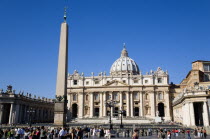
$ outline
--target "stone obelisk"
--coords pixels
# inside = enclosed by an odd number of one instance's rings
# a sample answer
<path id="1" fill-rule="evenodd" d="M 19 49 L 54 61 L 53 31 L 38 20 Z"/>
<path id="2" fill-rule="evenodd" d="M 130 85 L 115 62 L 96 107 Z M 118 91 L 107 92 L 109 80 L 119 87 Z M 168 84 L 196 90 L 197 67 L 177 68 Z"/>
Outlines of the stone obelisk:
<path id="1" fill-rule="evenodd" d="M 65 126 L 66 124 L 67 103 L 67 73 L 68 65 L 67 67 L 68 61 L 68 25 L 66 21 L 66 10 L 65 8 L 64 21 L 61 25 L 60 40 L 59 50 L 58 63 L 57 75 L 56 90 L 56 98 L 54 110 L 54 125 L 57 126 Z"/>

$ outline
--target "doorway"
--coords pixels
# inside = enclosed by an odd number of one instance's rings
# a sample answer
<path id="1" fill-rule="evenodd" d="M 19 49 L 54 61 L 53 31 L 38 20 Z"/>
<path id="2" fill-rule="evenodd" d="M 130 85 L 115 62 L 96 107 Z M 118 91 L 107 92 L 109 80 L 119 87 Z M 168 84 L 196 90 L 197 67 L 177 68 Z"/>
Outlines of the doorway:
<path id="1" fill-rule="evenodd" d="M 78 105 L 77 104 L 73 104 L 72 107 L 72 118 L 77 118 L 78 112 Z"/>
<path id="2" fill-rule="evenodd" d="M 165 117 L 164 104 L 162 103 L 158 103 L 158 107 L 159 115 L 157 116 L 161 117 Z"/>
<path id="3" fill-rule="evenodd" d="M 99 117 L 99 108 L 95 108 L 94 115 L 94 116 Z"/>
<path id="4" fill-rule="evenodd" d="M 134 116 L 139 116 L 139 109 L 140 108 L 136 107 L 134 109 Z"/>
<path id="5" fill-rule="evenodd" d="M 193 103 L 194 109 L 195 123 L 196 126 L 203 126 L 203 102 L 195 102 L 197 103 Z"/>

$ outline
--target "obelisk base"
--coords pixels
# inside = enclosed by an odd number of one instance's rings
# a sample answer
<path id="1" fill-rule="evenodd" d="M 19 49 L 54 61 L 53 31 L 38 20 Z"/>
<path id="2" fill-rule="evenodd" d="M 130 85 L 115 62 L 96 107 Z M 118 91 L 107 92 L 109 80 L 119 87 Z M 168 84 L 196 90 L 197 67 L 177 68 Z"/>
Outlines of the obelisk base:
<path id="1" fill-rule="evenodd" d="M 65 109 L 66 111 L 66 106 L 64 105 L 67 105 L 63 102 L 57 102 L 55 103 L 54 114 L 54 126 L 58 126 L 65 127 L 66 125 L 66 112 Z"/>

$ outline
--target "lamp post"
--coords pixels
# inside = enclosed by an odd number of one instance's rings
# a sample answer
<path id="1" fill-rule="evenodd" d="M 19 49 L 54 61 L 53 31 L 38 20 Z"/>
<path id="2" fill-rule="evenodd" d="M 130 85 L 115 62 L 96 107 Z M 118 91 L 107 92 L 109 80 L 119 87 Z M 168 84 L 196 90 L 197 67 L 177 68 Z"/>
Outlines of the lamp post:
<path id="1" fill-rule="evenodd" d="M 29 114 L 29 125 L 31 129 L 32 121 L 32 113 L 36 112 L 31 108 L 29 108 L 31 109 L 27 111 Z"/>
<path id="2" fill-rule="evenodd" d="M 110 130 L 114 129 L 113 128 L 111 122 L 111 107 L 115 107 L 114 106 L 116 103 L 116 101 L 111 100 L 109 101 L 105 101 L 106 108 L 107 107 L 109 107 L 110 109 L 110 119 L 109 117 Z"/>
<path id="3" fill-rule="evenodd" d="M 122 121 L 123 113 L 124 115 L 126 111 L 125 110 L 121 110 L 117 113 L 121 114 L 121 122 L 120 127 L 122 130 L 123 126 Z"/>

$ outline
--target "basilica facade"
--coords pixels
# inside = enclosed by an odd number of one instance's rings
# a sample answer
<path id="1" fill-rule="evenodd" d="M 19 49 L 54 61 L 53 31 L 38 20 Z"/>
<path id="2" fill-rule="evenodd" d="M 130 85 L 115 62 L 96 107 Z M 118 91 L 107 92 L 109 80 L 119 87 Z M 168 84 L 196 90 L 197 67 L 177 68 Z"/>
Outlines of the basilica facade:
<path id="1" fill-rule="evenodd" d="M 80 119 L 105 118 L 111 115 L 113 117 L 118 117 L 121 115 L 117 112 L 124 110 L 124 120 L 129 119 L 141 119 L 141 118 L 154 120 L 156 116 L 157 117 L 162 117 L 164 121 L 168 121 L 172 119 L 172 113 L 171 109 L 169 77 L 168 72 L 163 70 L 159 67 L 154 71 L 147 72 L 144 76 L 139 69 L 139 67 L 135 61 L 129 57 L 128 52 L 124 46 L 120 56 L 112 65 L 110 71 L 110 75 L 108 75 L 104 72 L 99 73 L 96 77 L 92 72 L 90 77 L 85 77 L 83 73 L 79 73 L 78 71 L 74 71 L 74 74 L 68 75 L 67 84 L 68 113 L 67 116 L 68 121 L 74 118 Z M 110 101 L 114 101 L 115 102 L 113 107 L 106 107 L 105 103 Z"/>

